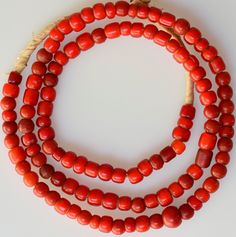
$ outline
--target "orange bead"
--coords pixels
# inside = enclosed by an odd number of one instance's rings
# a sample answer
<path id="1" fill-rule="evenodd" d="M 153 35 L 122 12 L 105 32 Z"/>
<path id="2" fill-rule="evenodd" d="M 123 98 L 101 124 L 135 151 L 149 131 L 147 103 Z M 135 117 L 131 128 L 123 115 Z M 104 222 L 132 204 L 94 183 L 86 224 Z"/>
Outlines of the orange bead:
<path id="1" fill-rule="evenodd" d="M 23 178 L 23 180 L 26 186 L 31 187 L 35 186 L 38 182 L 38 175 L 34 172 L 29 172 L 25 174 Z"/>

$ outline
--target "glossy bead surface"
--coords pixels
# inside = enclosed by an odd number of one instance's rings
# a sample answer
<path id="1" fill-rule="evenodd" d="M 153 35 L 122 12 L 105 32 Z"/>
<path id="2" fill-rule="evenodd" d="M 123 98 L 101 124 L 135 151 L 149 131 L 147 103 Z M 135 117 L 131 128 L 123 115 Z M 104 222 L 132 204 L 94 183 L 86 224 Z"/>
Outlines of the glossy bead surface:
<path id="1" fill-rule="evenodd" d="M 167 226 L 169 228 L 177 228 L 182 222 L 181 213 L 176 207 L 172 206 L 165 208 L 163 212 L 162 213 L 163 221 L 166 227 Z"/>

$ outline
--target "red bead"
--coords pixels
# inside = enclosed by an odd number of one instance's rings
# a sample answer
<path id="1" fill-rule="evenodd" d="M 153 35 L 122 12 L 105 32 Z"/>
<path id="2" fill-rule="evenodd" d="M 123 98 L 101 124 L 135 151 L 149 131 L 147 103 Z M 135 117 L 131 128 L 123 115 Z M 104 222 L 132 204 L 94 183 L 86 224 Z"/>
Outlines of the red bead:
<path id="1" fill-rule="evenodd" d="M 181 215 L 180 211 L 175 207 L 174 206 L 170 206 L 170 207 L 165 208 L 163 212 L 162 213 L 163 221 L 166 227 L 167 226 L 169 228 L 175 228 L 179 226 L 182 222 Z"/>
<path id="2" fill-rule="evenodd" d="M 163 188 L 165 189 L 161 189 L 157 194 L 157 197 L 158 201 L 162 207 L 163 205 L 164 207 L 169 205 L 171 204 L 173 200 L 172 196 L 170 192 L 167 188 Z"/>
<path id="3" fill-rule="evenodd" d="M 77 218 L 77 221 L 82 225 L 87 225 L 89 224 L 92 217 L 91 213 L 89 211 L 83 210 L 79 213 L 79 214 Z"/>
<path id="4" fill-rule="evenodd" d="M 37 60 L 45 64 L 49 63 L 50 62 L 52 58 L 52 54 L 48 52 L 43 48 L 41 48 L 37 53 L 36 58 L 37 56 Z"/>
<path id="5" fill-rule="evenodd" d="M 181 47 L 180 43 L 175 39 L 171 39 L 167 42 L 166 47 L 166 48 L 169 52 L 174 53 Z"/>
<path id="6" fill-rule="evenodd" d="M 145 176 L 149 176 L 152 172 L 153 170 L 152 166 L 148 160 L 146 159 L 142 161 L 137 165 L 139 166 L 137 166 L 141 174 Z"/>
<path id="7" fill-rule="evenodd" d="M 15 98 L 19 95 L 19 87 L 17 85 L 13 84 L 6 83 L 5 85 L 4 83 L 3 90 L 2 89 L 3 96 L 5 96 Z"/>
<path id="8" fill-rule="evenodd" d="M 199 65 L 199 61 L 194 55 L 190 55 L 187 61 L 184 62 L 183 65 L 186 70 L 190 72 L 197 68 Z"/>
<path id="9" fill-rule="evenodd" d="M 66 54 L 60 51 L 57 51 L 55 55 L 54 56 L 55 61 L 61 65 L 63 65 L 63 66 L 67 64 L 69 59 L 68 58 Z M 47 80 L 49 81 L 46 81 L 46 83 L 50 83 L 52 81 Z M 51 86 L 55 86 L 53 85 L 48 85 Z M 52 75 L 54 75 L 53 73 Z M 57 81 L 56 82 L 57 84 Z"/>
<path id="10" fill-rule="evenodd" d="M 197 166 L 199 165 L 194 164 L 192 165 L 187 169 L 187 173 L 195 180 L 197 180 L 201 178 L 203 174 L 203 172 L 201 168 L 202 167 Z"/>
<path id="11" fill-rule="evenodd" d="M 112 193 L 105 193 L 103 197 L 102 203 L 103 207 L 107 208 L 108 209 L 115 209 L 117 208 L 118 200 L 118 196 L 116 194 Z"/>
<path id="12" fill-rule="evenodd" d="M 179 183 L 175 182 L 171 184 L 168 188 L 172 196 L 176 198 L 181 196 L 185 193 L 184 192 L 183 188 Z"/>
<path id="13" fill-rule="evenodd" d="M 54 206 L 56 203 L 60 198 L 60 196 L 58 192 L 54 191 L 50 191 L 46 196 L 45 199 L 46 203 L 51 206 Z"/>
<path id="14" fill-rule="evenodd" d="M 81 10 L 81 17 L 84 21 L 84 22 L 88 23 L 92 23 L 95 19 L 93 12 L 93 9 L 89 7 L 87 7 Z"/>
<path id="15" fill-rule="evenodd" d="M 63 198 L 60 198 L 56 203 L 54 207 L 57 212 L 62 215 L 65 215 L 69 209 L 71 205 L 69 201 Z"/>
<path id="16" fill-rule="evenodd" d="M 204 123 L 204 128 L 207 133 L 210 133 L 215 134 L 219 132 L 220 126 L 219 122 L 215 120 L 207 120 L 205 124 Z"/>
<path id="17" fill-rule="evenodd" d="M 173 149 L 175 153 L 179 155 L 183 153 L 186 147 L 184 143 L 178 140 L 174 140 L 171 145 L 171 146 Z"/>
<path id="18" fill-rule="evenodd" d="M 158 170 L 162 168 L 164 164 L 164 162 L 161 156 L 156 154 L 154 154 L 154 155 L 149 158 L 151 159 L 149 159 L 152 166 L 154 170 Z"/>
<path id="19" fill-rule="evenodd" d="M 172 159 L 176 157 L 176 153 L 174 151 L 172 147 L 168 146 L 167 147 L 160 151 L 160 156 L 161 156 L 163 161 L 167 163 L 168 162 L 172 160 Z"/>
<path id="20" fill-rule="evenodd" d="M 57 161 L 61 161 L 61 160 L 65 153 L 64 149 L 63 149 L 59 147 L 57 147 L 53 153 L 52 155 L 55 160 Z"/>
<path id="21" fill-rule="evenodd" d="M 216 76 L 216 81 L 217 85 L 221 86 L 228 85 L 231 81 L 231 77 L 229 73 L 227 72 L 220 72 L 222 73 L 218 73 Z"/>
<path id="22" fill-rule="evenodd" d="M 75 153 L 73 152 L 69 152 L 71 151 L 67 152 L 66 152 L 62 158 L 61 161 L 62 165 L 67 168 L 72 168 L 74 165 L 77 159 L 77 157 Z"/>
<path id="23" fill-rule="evenodd" d="M 150 227 L 153 229 L 158 229 L 162 228 L 164 224 L 163 221 L 162 216 L 159 214 L 152 214 L 154 215 L 150 216 Z"/>
<path id="24" fill-rule="evenodd" d="M 233 91 L 231 87 L 227 85 L 223 86 L 220 86 L 217 91 L 218 97 L 223 100 L 224 98 L 224 100 L 231 99 L 233 95 Z"/>
<path id="25" fill-rule="evenodd" d="M 26 173 L 30 172 L 31 168 L 30 163 L 24 160 L 22 161 L 17 163 L 15 167 L 16 172 L 20 175 L 24 176 Z"/>
<path id="26" fill-rule="evenodd" d="M 42 82 L 42 80 L 41 76 L 33 74 L 32 74 L 28 76 L 26 84 L 27 88 L 32 89 L 39 90 L 41 88 L 43 80 Z"/>
<path id="27" fill-rule="evenodd" d="M 26 152 L 28 156 L 32 157 L 36 155 L 40 152 L 40 145 L 38 144 L 34 144 L 30 145 L 28 148 L 27 146 Z"/>
<path id="28" fill-rule="evenodd" d="M 218 54 L 218 52 L 216 48 L 212 46 L 209 46 L 207 49 L 202 52 L 202 55 L 203 59 L 209 62 L 213 60 Z"/>
<path id="29" fill-rule="evenodd" d="M 78 205 L 74 204 L 72 204 L 66 214 L 68 218 L 69 217 L 71 219 L 77 219 L 78 216 L 81 211 L 81 209 Z"/>
<path id="30" fill-rule="evenodd" d="M 38 155 L 32 156 L 32 161 L 33 165 L 37 167 L 41 167 L 46 164 L 46 159 L 47 161 L 45 154 L 44 154 L 40 152 L 41 153 L 36 154 Z"/>
<path id="31" fill-rule="evenodd" d="M 69 178 L 63 183 L 62 188 L 62 190 L 67 194 L 72 195 L 74 194 L 79 185 L 77 181 L 73 179 Z"/>
<path id="32" fill-rule="evenodd" d="M 195 50 L 199 52 L 202 52 L 208 48 L 209 44 L 208 40 L 204 38 L 201 38 L 195 45 Z"/>
<path id="33" fill-rule="evenodd" d="M 98 44 L 100 44 L 106 41 L 106 36 L 104 30 L 105 29 L 99 28 L 97 29 L 95 29 L 92 33 L 92 35 L 91 33 L 94 42 Z"/>
<path id="34" fill-rule="evenodd" d="M 149 20 L 152 22 L 158 22 L 162 14 L 162 11 L 159 9 L 155 7 L 150 7 L 148 15 Z"/>
<path id="35" fill-rule="evenodd" d="M 10 159 L 13 164 L 16 164 L 26 159 L 26 154 L 23 148 L 19 146 L 17 146 L 10 150 L 8 154 Z"/>
<path id="36" fill-rule="evenodd" d="M 115 22 L 113 23 L 109 23 L 111 24 L 106 25 L 104 29 L 106 37 L 110 39 L 116 38 L 120 36 L 121 35 L 120 31 L 120 27 L 119 23 Z"/>
<path id="37" fill-rule="evenodd" d="M 93 178 L 97 177 L 98 173 L 99 166 L 98 164 L 94 162 L 88 161 L 85 168 L 85 174 L 90 177 L 94 177 Z"/>
<path id="38" fill-rule="evenodd" d="M 8 83 L 11 84 L 19 85 L 21 83 L 22 79 L 22 78 L 21 74 L 15 71 L 14 71 L 10 72 L 10 73 L 8 77 Z"/>
<path id="39" fill-rule="evenodd" d="M 196 88 L 197 92 L 201 93 L 204 92 L 205 92 L 211 89 L 212 88 L 212 84 L 210 80 L 208 79 L 202 79 L 196 82 Z"/>
<path id="40" fill-rule="evenodd" d="M 192 80 L 196 82 L 197 81 L 201 80 L 202 79 L 206 76 L 206 72 L 205 69 L 199 66 L 199 67 L 196 68 L 190 72 L 190 76 Z"/>
<path id="41" fill-rule="evenodd" d="M 227 138 L 220 138 L 218 141 L 217 146 L 219 150 L 220 151 L 227 152 L 231 151 L 233 147 L 233 143 L 231 139 Z"/>
<path id="42" fill-rule="evenodd" d="M 45 141 L 53 139 L 55 137 L 55 133 L 53 128 L 49 127 L 43 127 L 45 128 L 40 128 L 38 132 L 38 133 L 40 140 Z"/>
<path id="43" fill-rule="evenodd" d="M 38 62 L 33 63 L 31 69 L 32 67 L 32 72 L 37 75 L 41 76 L 45 74 L 47 69 L 46 68 L 45 64 L 41 62 L 38 61 Z"/>
<path id="44" fill-rule="evenodd" d="M 201 38 L 201 34 L 199 30 L 193 27 L 185 34 L 185 36 L 184 37 L 187 43 L 192 44 L 196 44 L 200 39 Z"/>
<path id="45" fill-rule="evenodd" d="M 30 89 L 26 89 L 24 95 L 23 100 L 24 104 L 35 106 L 37 104 L 39 96 L 39 92 L 36 90 Z"/>
<path id="46" fill-rule="evenodd" d="M 133 37 L 137 38 L 142 36 L 143 34 L 144 29 L 144 25 L 141 23 L 133 23 L 131 27 L 130 35 Z"/>
<path id="47" fill-rule="evenodd" d="M 230 114 L 225 114 L 221 115 L 220 119 L 220 123 L 224 126 L 234 126 L 235 122 L 235 118 L 234 115 Z"/>
<path id="48" fill-rule="evenodd" d="M 68 34 L 72 32 L 72 28 L 68 19 L 64 19 L 60 21 L 57 25 L 58 30 L 64 34 L 64 35 Z"/>
<path id="49" fill-rule="evenodd" d="M 54 40 L 50 38 L 48 38 L 44 43 L 44 48 L 50 53 L 54 53 L 59 49 L 60 45 L 60 44 L 59 42 Z"/>
<path id="50" fill-rule="evenodd" d="M 17 132 L 17 126 L 16 122 L 4 122 L 2 125 L 2 129 L 4 133 L 8 135 L 9 134 L 13 134 Z"/>
<path id="51" fill-rule="evenodd" d="M 179 209 L 179 210 L 181 214 L 182 219 L 187 220 L 191 219 L 194 215 L 194 211 L 192 207 L 188 204 L 184 204 L 180 206 Z"/>
<path id="52" fill-rule="evenodd" d="M 183 174 L 185 175 L 180 176 L 178 181 L 179 183 L 183 188 L 183 189 L 187 190 L 191 188 L 193 186 L 194 182 L 193 178 L 189 175 L 187 174 Z"/>
<path id="53" fill-rule="evenodd" d="M 216 102 L 217 100 L 217 99 L 216 95 L 214 91 L 205 91 L 207 92 L 202 92 L 200 96 L 200 100 L 202 104 L 203 105 L 205 106 L 210 105 Z"/>
<path id="54" fill-rule="evenodd" d="M 133 211 L 137 213 L 141 213 L 145 211 L 146 207 L 143 199 L 141 198 L 137 198 L 139 197 L 135 198 L 132 200 L 132 205 L 131 207 Z"/>
<path id="55" fill-rule="evenodd" d="M 82 34 L 78 37 L 77 37 L 76 41 L 80 49 L 84 51 L 89 49 L 89 48 L 93 47 L 94 43 L 93 38 L 92 40 L 91 34 L 87 33 L 84 33 Z"/>
<path id="56" fill-rule="evenodd" d="M 60 75 L 61 74 L 63 69 L 61 64 L 58 63 L 54 61 L 51 61 L 48 66 L 48 71 L 53 74 L 58 75 Z"/>
<path id="57" fill-rule="evenodd" d="M 112 229 L 112 233 L 116 235 L 120 235 L 124 233 L 125 231 L 125 225 L 123 220 L 115 220 L 113 223 Z"/>
<path id="58" fill-rule="evenodd" d="M 218 117 L 220 112 L 219 109 L 219 107 L 215 105 L 208 105 L 210 106 L 206 106 L 204 110 L 204 114 L 207 119 L 213 119 Z"/>
<path id="59" fill-rule="evenodd" d="M 194 119 L 195 115 L 195 110 L 194 106 L 189 104 L 184 104 L 186 105 L 182 106 L 180 113 L 180 116 L 183 117 L 191 119 L 191 120 Z"/>
<path id="60" fill-rule="evenodd" d="M 63 185 L 66 180 L 66 179 L 65 175 L 61 172 L 57 171 L 58 172 L 53 173 L 51 177 L 51 183 L 56 186 L 59 187 Z"/>
<path id="61" fill-rule="evenodd" d="M 138 5 L 137 16 L 138 18 L 142 19 L 146 19 L 148 16 L 149 11 L 149 7 L 145 5 L 140 5 L 139 7 Z"/>
<path id="62" fill-rule="evenodd" d="M 57 150 L 58 146 L 57 142 L 53 140 L 47 140 L 43 142 L 42 145 L 42 149 L 44 152 L 45 153 L 49 155 L 55 154 L 53 153 Z"/>
<path id="63" fill-rule="evenodd" d="M 17 116 L 16 112 L 14 111 L 10 111 L 12 110 L 8 111 L 3 111 L 2 114 L 2 119 L 7 122 L 12 122 L 16 120 Z"/>
<path id="64" fill-rule="evenodd" d="M 222 151 L 218 152 L 215 158 L 216 162 L 223 165 L 228 165 L 230 161 L 230 157 L 228 153 L 226 152 L 220 152 Z"/>
<path id="65" fill-rule="evenodd" d="M 210 197 L 209 192 L 202 188 L 200 188 L 196 190 L 194 194 L 197 199 L 203 203 L 207 202 L 208 201 Z"/>
<path id="66" fill-rule="evenodd" d="M 104 19 L 106 16 L 105 8 L 103 4 L 99 3 L 98 3 L 94 5 L 93 8 L 94 15 L 95 19 L 100 20 Z"/>
<path id="67" fill-rule="evenodd" d="M 71 43 L 66 44 L 64 48 L 64 51 L 68 58 L 73 58 L 77 57 L 80 53 L 80 49 L 78 45 L 74 42 L 69 42 Z"/>
<path id="68" fill-rule="evenodd" d="M 55 171 L 54 172 L 54 167 L 48 164 L 44 164 L 43 167 L 42 165 L 39 171 L 41 177 L 45 179 L 49 179 L 53 174 Z"/>
<path id="69" fill-rule="evenodd" d="M 46 101 L 54 101 L 56 96 L 56 92 L 54 88 L 52 87 L 43 87 L 41 91 L 41 98 Z"/>
<path id="70" fill-rule="evenodd" d="M 139 171 L 137 168 L 132 168 L 130 169 L 129 169 L 127 173 L 129 180 L 132 184 L 135 184 L 141 182 L 143 180 L 143 176 Z"/>
<path id="71" fill-rule="evenodd" d="M 41 101 L 40 103 L 39 101 L 37 113 L 42 116 L 45 116 L 50 117 L 52 115 L 53 105 L 51 102 L 45 101 Z"/>
<path id="72" fill-rule="evenodd" d="M 175 21 L 175 16 L 169 13 L 166 12 L 162 13 L 162 14 L 159 19 L 159 23 L 167 27 L 172 27 L 174 25 Z"/>
<path id="73" fill-rule="evenodd" d="M 89 193 L 89 191 L 88 187 L 81 185 L 77 188 L 77 189 L 75 193 L 75 196 L 78 200 L 85 201 Z"/>
<path id="74" fill-rule="evenodd" d="M 135 219 L 131 217 L 127 218 L 125 220 L 125 228 L 126 232 L 131 233 L 135 231 L 136 223 Z"/>
<path id="75" fill-rule="evenodd" d="M 215 147 L 217 139 L 216 135 L 207 133 L 203 133 L 200 138 L 199 140 L 199 144 L 198 142 L 200 148 L 204 150 L 213 150 Z"/>
<path id="76" fill-rule="evenodd" d="M 77 173 L 81 174 L 82 173 L 85 171 L 85 167 L 86 167 L 88 161 L 86 157 L 82 156 L 79 156 L 77 160 L 74 164 L 73 170 Z"/>
<path id="77" fill-rule="evenodd" d="M 58 81 L 58 77 L 55 75 L 51 73 L 48 73 L 47 75 L 46 73 L 43 79 L 45 86 L 52 86 L 52 87 L 57 85 Z"/>
<path id="78" fill-rule="evenodd" d="M 102 191 L 98 189 L 95 189 L 91 190 L 88 194 L 87 199 L 88 203 L 94 206 L 100 206 L 102 204 L 103 196 L 104 195 Z"/>
<path id="79" fill-rule="evenodd" d="M 100 216 L 96 215 L 93 215 L 91 219 L 89 224 L 92 229 L 98 229 L 100 222 L 101 219 Z"/>
<path id="80" fill-rule="evenodd" d="M 128 15 L 132 18 L 133 18 L 137 16 L 138 7 L 137 4 L 132 4 L 129 6 Z"/>
<path id="81" fill-rule="evenodd" d="M 136 218 L 136 231 L 139 232 L 145 232 L 149 230 L 150 226 L 150 222 L 149 217 L 142 215 L 144 216 L 140 216 Z"/>
<path id="82" fill-rule="evenodd" d="M 49 189 L 48 185 L 42 182 L 38 183 L 35 185 L 35 186 L 33 191 L 35 195 L 41 198 L 43 198 L 48 194 L 49 190 Z"/>
<path id="83" fill-rule="evenodd" d="M 22 134 L 31 133 L 34 129 L 34 124 L 32 120 L 28 119 L 21 119 L 18 124 L 18 128 L 19 130 Z"/>
<path id="84" fill-rule="evenodd" d="M 104 164 L 99 167 L 98 175 L 101 180 L 105 181 L 109 181 L 112 177 L 113 171 L 113 167 L 111 165 L 107 164 Z"/>
<path id="85" fill-rule="evenodd" d="M 38 176 L 35 172 L 31 172 L 31 171 L 25 174 L 24 175 L 23 180 L 26 186 L 31 187 L 35 186 L 37 184 L 38 180 Z"/>
<path id="86" fill-rule="evenodd" d="M 20 115 L 24 118 L 28 119 L 32 119 L 35 115 L 35 108 L 33 106 L 29 105 L 23 105 L 20 110 Z"/>
<path id="87" fill-rule="evenodd" d="M 121 35 L 125 36 L 130 35 L 131 30 L 131 26 L 132 26 L 131 22 L 125 21 L 123 22 L 121 22 L 120 25 L 120 29 Z"/>
<path id="88" fill-rule="evenodd" d="M 193 124 L 192 120 L 187 118 L 182 117 L 180 118 L 179 119 L 177 123 L 177 125 L 183 128 L 187 129 L 191 129 L 193 125 Z"/>
<path id="89" fill-rule="evenodd" d="M 157 207 L 159 203 L 158 204 L 157 197 L 155 194 L 149 194 L 144 197 L 145 206 L 148 208 L 153 208 Z"/>
<path id="90" fill-rule="evenodd" d="M 65 38 L 63 33 L 56 28 L 54 28 L 50 31 L 49 35 L 52 40 L 62 42 L 64 39 Z"/>
<path id="91" fill-rule="evenodd" d="M 173 54 L 175 60 L 179 63 L 184 63 L 188 60 L 190 55 L 187 49 L 183 47 L 179 48 L 174 54 L 174 56 Z"/>
<path id="92" fill-rule="evenodd" d="M 106 14 L 109 19 L 114 18 L 116 14 L 116 9 L 113 3 L 109 2 L 105 4 L 105 8 Z"/>
<path id="93" fill-rule="evenodd" d="M 222 100 L 219 105 L 220 111 L 221 113 L 226 114 L 230 114 L 234 112 L 234 103 L 230 100 Z"/>
<path id="94" fill-rule="evenodd" d="M 16 102 L 14 98 L 8 97 L 3 97 L 1 100 L 1 106 L 2 110 L 14 110 L 14 109 L 16 106 Z"/>
<path id="95" fill-rule="evenodd" d="M 187 202 L 191 208 L 192 208 L 197 211 L 201 209 L 202 207 L 202 202 L 199 200 L 194 196 L 190 196 L 187 200 Z"/>
<path id="96" fill-rule="evenodd" d="M 128 13 L 129 7 L 129 3 L 128 3 L 124 1 L 119 1 L 115 3 L 116 11 L 116 15 L 119 16 L 126 16 Z"/>
<path id="97" fill-rule="evenodd" d="M 179 126 L 177 127 L 173 130 L 172 135 L 174 139 L 179 140 L 183 142 L 185 142 L 189 140 L 190 136 L 190 134 L 191 134 L 189 130 L 181 127 Z"/>
<path id="98" fill-rule="evenodd" d="M 168 33 L 164 31 L 160 30 L 159 32 L 158 30 L 154 37 L 154 43 L 155 43 L 161 46 L 166 46 L 166 45 L 171 38 L 171 35 Z"/>
<path id="99" fill-rule="evenodd" d="M 206 190 L 210 193 L 213 193 L 217 191 L 219 187 L 219 182 L 216 178 L 212 177 L 208 177 L 210 178 L 207 178 L 204 182 L 203 186 L 205 190 Z"/>
<path id="100" fill-rule="evenodd" d="M 6 135 L 4 139 L 4 144 L 8 149 L 12 149 L 17 146 L 19 145 L 19 139 L 17 135 L 13 134 L 8 134 L 10 135 Z"/>
<path id="101" fill-rule="evenodd" d="M 177 19 L 174 25 L 174 29 L 175 33 L 179 35 L 183 35 L 187 33 L 189 31 L 190 27 L 190 25 L 188 21 L 184 19 Z"/>
<path id="102" fill-rule="evenodd" d="M 221 72 L 225 70 L 226 67 L 224 62 L 222 58 L 221 57 L 217 57 L 212 61 L 210 63 L 210 67 L 212 71 L 212 72 L 216 74 Z"/>
<path id="103" fill-rule="evenodd" d="M 80 14 L 81 13 L 76 13 L 72 14 L 69 18 L 70 24 L 73 30 L 77 32 L 82 31 L 80 30 L 84 29 L 85 25 L 85 23 Z"/>
<path id="104" fill-rule="evenodd" d="M 108 233 L 111 232 L 113 223 L 113 219 L 111 217 L 107 216 L 102 216 L 101 221 L 100 219 L 99 230 L 100 231 L 104 233 Z"/>
<path id="105" fill-rule="evenodd" d="M 131 198 L 127 196 L 121 196 L 123 197 L 119 197 L 118 204 L 118 208 L 123 211 L 125 211 L 130 210 L 132 203 Z"/>
<path id="106" fill-rule="evenodd" d="M 154 39 L 154 37 L 156 34 L 158 30 L 156 26 L 149 24 L 147 25 L 146 25 L 144 29 L 143 36 L 147 39 Z"/>

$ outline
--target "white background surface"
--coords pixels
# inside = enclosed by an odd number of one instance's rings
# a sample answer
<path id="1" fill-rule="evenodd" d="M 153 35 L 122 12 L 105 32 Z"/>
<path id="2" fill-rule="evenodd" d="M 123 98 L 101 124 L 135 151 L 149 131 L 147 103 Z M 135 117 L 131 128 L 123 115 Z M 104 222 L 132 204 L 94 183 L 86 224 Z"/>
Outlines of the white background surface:
<path id="1" fill-rule="evenodd" d="M 178 117 L 179 108 L 183 102 L 184 86 L 184 70 L 172 60 L 171 56 L 165 51 L 157 46 L 143 39 L 120 38 L 95 47 L 79 57 L 68 65 L 62 75 L 57 89 L 58 93 L 53 116 L 53 126 L 55 127 L 58 141 L 65 148 L 87 156 L 91 159 L 100 163 L 108 162 L 116 166 L 129 167 L 134 165 L 143 158 L 155 153 L 171 141 L 171 132 L 174 127 Z M 15 172 L 7 157 L 7 151 L 3 145 L 3 135 L 1 131 L 0 200 L 0 236 L 12 237 L 71 236 L 106 236 L 100 233 L 57 214 L 54 210 L 32 194 L 32 190 L 25 188 L 21 178 Z M 61 0 L 20 0 L 0 0 L 0 27 L 1 31 L 0 44 L 0 73 L 6 72 L 10 70 L 18 54 L 31 37 L 33 32 L 37 32 L 49 22 L 59 17 L 73 12 L 89 4 L 93 4 L 97 1 Z M 193 26 L 199 27 L 212 44 L 216 45 L 226 61 L 233 80 L 233 87 L 236 88 L 235 77 L 236 73 L 235 64 L 236 58 L 235 1 L 231 0 L 220 1 L 208 0 L 180 0 L 176 1 L 166 0 L 159 0 L 158 6 L 179 16 L 188 18 Z M 232 159 L 227 176 L 221 183 L 221 188 L 192 220 L 183 223 L 180 228 L 172 230 L 164 228 L 157 231 L 151 230 L 141 236 L 177 237 L 219 236 L 235 237 L 236 211 L 235 201 L 236 195 L 235 151 L 232 151 Z M 177 178 L 194 159 L 197 149 L 197 139 L 202 129 L 203 124 L 202 109 L 196 96 L 197 115 L 188 148 L 185 153 L 159 172 L 154 173 L 139 185 L 105 183 L 82 176 L 77 177 L 80 182 L 88 185 L 92 188 L 98 187 L 106 191 L 111 191 L 133 196 L 142 196 L 148 193 L 155 192 Z M 87 208 L 97 214 L 106 215 L 110 214 L 116 218 L 123 218 L 134 214 L 88 207 L 85 203 L 81 203 L 82 207 Z M 185 196 L 176 201 L 177 205 L 183 202 L 191 192 L 187 192 Z M 162 209 L 150 210 L 145 214 L 151 214 Z M 90 30 L 103 23 L 97 23 L 89 27 Z M 67 171 L 68 176 L 76 177 L 71 171 Z M 1 87 L 4 82 L 4 76 L 1 76 Z M 139 232 L 135 233 L 129 236 L 140 236 Z M 201 184 L 197 183 L 196 188 Z"/>

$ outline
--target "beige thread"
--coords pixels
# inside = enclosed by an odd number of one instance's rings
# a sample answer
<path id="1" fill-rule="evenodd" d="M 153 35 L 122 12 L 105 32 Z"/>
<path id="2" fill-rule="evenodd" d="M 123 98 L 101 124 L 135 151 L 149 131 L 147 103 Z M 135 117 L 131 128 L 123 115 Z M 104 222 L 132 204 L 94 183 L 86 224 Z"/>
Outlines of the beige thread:
<path id="1" fill-rule="evenodd" d="M 20 73 L 22 72 L 27 65 L 28 62 L 30 57 L 39 44 L 47 37 L 53 27 L 55 27 L 58 22 L 63 19 L 65 19 L 65 17 L 58 20 L 53 23 L 51 23 L 42 30 L 42 31 L 35 35 L 33 35 L 33 37 L 26 47 L 20 54 L 17 58 L 16 64 L 15 65 L 14 70 Z M 185 103 L 187 104 L 193 104 L 194 98 L 194 86 L 189 74 L 187 74 L 186 78 L 186 82 Z M 172 37 L 176 39 L 180 42 L 181 45 L 185 47 L 183 42 L 181 38 L 172 31 L 172 30 L 164 28 L 160 26 L 162 29 L 170 33 L 171 33 Z M 139 4 L 144 4 L 148 5 L 151 1 L 152 0 L 131 0 L 130 3 L 141 5 Z"/>

